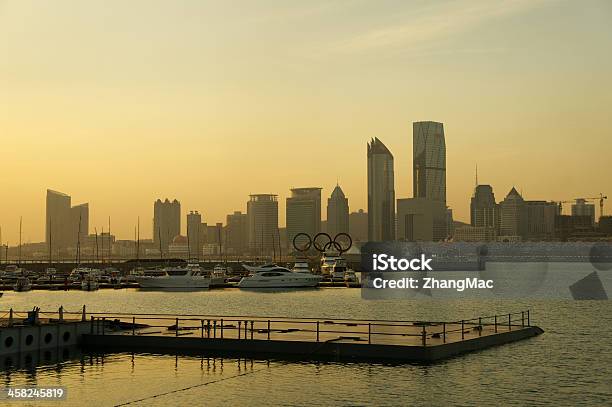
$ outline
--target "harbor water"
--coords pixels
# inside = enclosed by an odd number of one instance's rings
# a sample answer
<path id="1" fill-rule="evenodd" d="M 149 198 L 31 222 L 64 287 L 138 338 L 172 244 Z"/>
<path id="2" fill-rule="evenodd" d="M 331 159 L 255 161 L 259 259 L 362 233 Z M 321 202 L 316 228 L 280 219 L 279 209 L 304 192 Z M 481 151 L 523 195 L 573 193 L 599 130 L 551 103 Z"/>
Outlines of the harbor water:
<path id="1" fill-rule="evenodd" d="M 512 405 L 606 405 L 612 402 L 612 388 L 609 384 L 612 367 L 612 303 L 608 301 L 532 300 L 390 300 L 364 301 L 357 289 L 332 288 L 295 291 L 250 292 L 231 289 L 202 292 L 161 292 L 130 289 L 89 292 L 33 291 L 24 293 L 6 292 L 0 300 L 3 309 L 27 310 L 35 305 L 44 310 L 55 310 L 62 304 L 67 311 L 78 311 L 84 303 L 92 312 L 167 313 L 272 316 L 298 317 L 433 320 L 453 320 L 531 308 L 532 322 L 544 329 L 545 334 L 531 339 L 458 357 L 431 365 L 408 364 L 392 365 L 367 363 L 325 362 L 296 362 L 210 357 L 204 355 L 186 356 L 114 353 L 90 354 L 71 349 L 47 362 L 39 357 L 19 361 L 4 360 L 1 386 L 62 386 L 67 389 L 66 405 L 80 405 L 84 399 L 99 400 L 99 405 L 116 405 L 130 402 L 134 405 L 260 405 L 264 399 L 267 404 L 294 405 L 476 405 L 489 404 Z"/>

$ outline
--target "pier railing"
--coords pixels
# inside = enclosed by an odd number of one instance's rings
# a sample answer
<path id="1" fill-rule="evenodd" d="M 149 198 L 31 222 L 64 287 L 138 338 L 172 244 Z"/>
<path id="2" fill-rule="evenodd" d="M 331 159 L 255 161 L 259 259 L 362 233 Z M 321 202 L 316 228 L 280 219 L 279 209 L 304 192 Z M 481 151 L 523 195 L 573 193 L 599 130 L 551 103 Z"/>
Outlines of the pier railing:
<path id="1" fill-rule="evenodd" d="M 351 341 L 370 344 L 398 344 L 422 346 L 430 346 L 444 343 L 468 340 L 483 336 L 512 331 L 531 326 L 531 315 L 530 310 L 511 313 L 490 315 L 454 321 L 381 320 L 302 318 L 182 314 L 183 315 L 166 314 L 100 313 L 88 313 L 84 310 L 77 312 L 69 312 L 62 309 L 54 312 L 38 311 L 38 318 L 50 321 L 63 320 L 90 321 L 90 333 L 98 335 L 164 335 L 197 337 L 209 339 L 268 340 L 286 340 L 316 342 Z M 2 317 L 5 322 L 9 313 L 12 323 L 24 316 L 31 316 L 31 312 L 17 312 L 10 310 Z"/>

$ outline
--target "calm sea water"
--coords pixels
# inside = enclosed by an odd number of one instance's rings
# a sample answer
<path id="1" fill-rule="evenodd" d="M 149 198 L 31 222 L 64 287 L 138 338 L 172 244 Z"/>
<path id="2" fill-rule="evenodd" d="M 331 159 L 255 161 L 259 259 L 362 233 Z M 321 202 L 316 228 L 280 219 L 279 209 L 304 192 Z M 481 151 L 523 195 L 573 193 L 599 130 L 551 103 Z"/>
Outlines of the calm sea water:
<path id="1" fill-rule="evenodd" d="M 102 290 L 95 292 L 6 292 L 0 300 L 1 308 L 29 309 L 36 305 L 45 310 L 55 310 L 62 304 L 68 311 L 76 311 L 85 303 L 90 311 L 166 312 L 216 314 L 271 315 L 293 317 L 339 317 L 405 319 L 460 319 L 486 314 L 532 309 L 532 322 L 545 329 L 545 334 L 528 340 L 458 357 L 431 365 L 406 364 L 392 365 L 365 363 L 289 363 L 281 361 L 140 354 L 80 354 L 74 350 L 62 361 L 36 362 L 2 370 L 2 385 L 66 386 L 68 393 L 65 405 L 83 405 L 85 400 L 100 405 L 116 405 L 133 401 L 135 405 L 307 405 L 319 406 L 340 405 L 518 405 L 556 405 L 589 406 L 612 405 L 612 302 L 556 300 L 528 301 L 474 300 L 470 301 L 416 300 L 364 301 L 358 289 L 323 289 L 303 291 L 257 293 L 230 289 L 205 292 L 147 292 L 135 290 Z"/>

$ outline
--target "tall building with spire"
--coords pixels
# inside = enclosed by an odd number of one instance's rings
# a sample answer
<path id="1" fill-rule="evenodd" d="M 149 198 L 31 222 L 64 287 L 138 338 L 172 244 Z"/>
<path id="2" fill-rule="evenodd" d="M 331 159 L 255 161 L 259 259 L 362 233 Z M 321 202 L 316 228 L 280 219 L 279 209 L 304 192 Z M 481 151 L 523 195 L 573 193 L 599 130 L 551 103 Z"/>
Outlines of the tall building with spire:
<path id="1" fill-rule="evenodd" d="M 374 138 L 367 145 L 367 156 L 368 204 L 368 240 L 373 241 L 380 241 L 395 240 L 395 201 L 394 178 L 394 160 L 393 156 L 389 150 L 378 138 Z"/>
<path id="2" fill-rule="evenodd" d="M 336 186 L 327 202 L 327 233 L 333 238 L 339 233 L 349 233 L 349 209 L 348 200 L 339 185 Z"/>
<path id="3" fill-rule="evenodd" d="M 498 231 L 501 223 L 499 207 L 496 202 L 492 187 L 489 185 L 477 185 L 470 203 L 470 222 L 473 227 L 490 227 Z"/>
<path id="4" fill-rule="evenodd" d="M 446 151 L 444 131 L 442 123 L 430 121 L 413 122 L 413 198 L 423 198 L 434 201 L 440 201 L 446 203 Z"/>

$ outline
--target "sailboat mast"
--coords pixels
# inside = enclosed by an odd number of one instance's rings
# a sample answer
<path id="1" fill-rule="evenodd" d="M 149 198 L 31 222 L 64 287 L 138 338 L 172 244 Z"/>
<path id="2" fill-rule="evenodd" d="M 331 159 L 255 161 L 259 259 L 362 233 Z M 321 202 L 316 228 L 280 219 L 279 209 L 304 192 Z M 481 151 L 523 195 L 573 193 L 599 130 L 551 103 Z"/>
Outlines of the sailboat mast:
<path id="1" fill-rule="evenodd" d="M 18 258 L 18 263 L 20 266 L 21 262 L 21 256 L 22 234 L 22 217 L 20 216 L 19 235 L 19 239 Z"/>
<path id="2" fill-rule="evenodd" d="M 97 228 L 94 228 L 95 232 L 95 236 L 96 250 L 96 263 L 99 263 L 99 256 L 98 239 Z"/>

